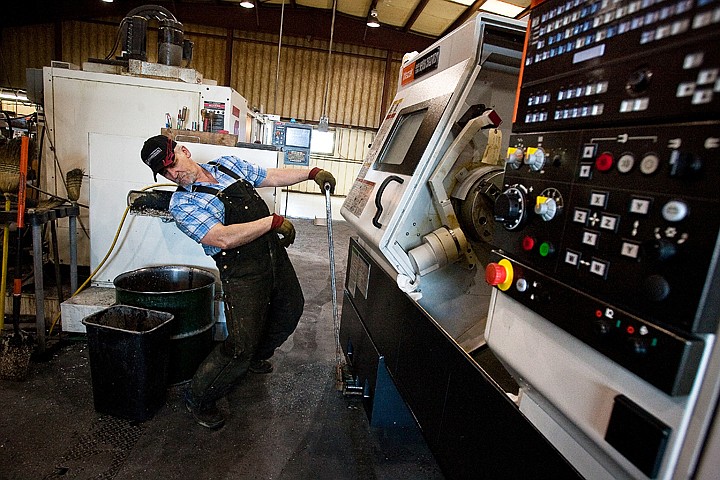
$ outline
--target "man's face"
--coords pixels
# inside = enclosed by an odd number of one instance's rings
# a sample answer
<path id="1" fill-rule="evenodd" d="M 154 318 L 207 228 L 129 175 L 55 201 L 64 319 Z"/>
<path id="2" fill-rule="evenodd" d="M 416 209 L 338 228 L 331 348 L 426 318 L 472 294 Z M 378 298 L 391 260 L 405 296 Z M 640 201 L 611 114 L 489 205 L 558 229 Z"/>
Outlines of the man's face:
<path id="1" fill-rule="evenodd" d="M 161 171 L 159 173 L 166 178 L 184 187 L 188 186 L 196 181 L 199 173 L 197 168 L 201 168 L 195 162 L 190 159 L 190 152 L 183 146 L 177 145 L 172 155 L 170 164 Z"/>

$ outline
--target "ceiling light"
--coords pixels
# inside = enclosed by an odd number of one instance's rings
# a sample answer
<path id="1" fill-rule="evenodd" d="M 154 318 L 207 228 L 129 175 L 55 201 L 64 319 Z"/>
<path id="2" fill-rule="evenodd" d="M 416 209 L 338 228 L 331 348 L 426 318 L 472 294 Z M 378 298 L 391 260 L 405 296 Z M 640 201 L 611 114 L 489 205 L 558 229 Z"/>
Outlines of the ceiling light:
<path id="1" fill-rule="evenodd" d="M 250 9 L 255 7 L 255 0 L 244 0 L 240 2 L 240 5 L 241 7 Z"/>
<path id="2" fill-rule="evenodd" d="M 113 0 L 102 0 L 103 2 L 108 3 L 113 3 Z"/>
<path id="3" fill-rule="evenodd" d="M 480 10 L 501 15 L 512 18 L 516 17 L 520 13 L 524 10 L 524 8 L 498 0 L 488 0 L 482 6 L 481 4 Z"/>
<path id="4" fill-rule="evenodd" d="M 367 26 L 374 28 L 380 27 L 380 24 L 378 18 L 378 14 L 376 9 L 372 9 L 369 14 L 367 18 Z"/>

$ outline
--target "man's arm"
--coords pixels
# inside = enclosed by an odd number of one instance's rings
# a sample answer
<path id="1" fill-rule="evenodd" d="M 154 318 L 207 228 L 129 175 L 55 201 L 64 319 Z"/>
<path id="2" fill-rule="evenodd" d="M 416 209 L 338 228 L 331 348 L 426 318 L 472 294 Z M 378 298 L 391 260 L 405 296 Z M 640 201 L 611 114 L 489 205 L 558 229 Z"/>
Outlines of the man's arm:
<path id="1" fill-rule="evenodd" d="M 330 185 L 330 193 L 334 193 L 336 181 L 331 173 L 317 167 L 310 169 L 271 168 L 266 170 L 266 178 L 258 185 L 261 187 L 275 187 L 292 185 L 307 180 L 314 180 L 323 192 L 326 183 Z"/>
<path id="2" fill-rule="evenodd" d="M 266 178 L 258 185 L 261 187 L 274 187 L 289 186 L 309 179 L 311 169 L 307 168 L 268 168 Z"/>
<path id="3" fill-rule="evenodd" d="M 273 225 L 273 215 L 253 221 L 229 225 L 218 224 L 214 225 L 202 239 L 201 243 L 223 249 L 234 248 L 248 243 L 258 238 L 272 229 Z"/>

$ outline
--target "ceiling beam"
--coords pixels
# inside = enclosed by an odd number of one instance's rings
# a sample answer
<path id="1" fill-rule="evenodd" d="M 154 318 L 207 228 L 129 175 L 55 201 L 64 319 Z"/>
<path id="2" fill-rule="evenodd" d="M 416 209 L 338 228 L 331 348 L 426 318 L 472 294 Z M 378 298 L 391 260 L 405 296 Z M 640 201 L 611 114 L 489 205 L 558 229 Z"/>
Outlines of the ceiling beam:
<path id="1" fill-rule="evenodd" d="M 402 29 L 403 32 L 409 32 L 411 27 L 418 18 L 425 7 L 429 2 L 429 0 L 421 0 L 413 11 L 405 24 Z M 417 50 L 420 51 L 422 50 Z"/>
<path id="2" fill-rule="evenodd" d="M 476 0 L 473 4 L 466 9 L 440 36 L 438 37 L 443 37 L 459 27 L 472 17 L 480 8 L 488 0 Z"/>
<path id="3" fill-rule="evenodd" d="M 11 2 L 6 6 L 0 20 L 0 27 L 52 23 L 56 21 L 83 20 L 95 20 L 105 17 L 123 17 L 134 8 L 148 4 L 147 0 L 127 0 L 105 3 L 98 0 L 57 0 L 50 2 L 39 0 L 27 0 L 23 2 Z M 248 31 L 257 31 L 265 33 L 280 33 L 281 5 L 258 4 L 255 11 L 243 8 L 236 3 L 208 2 L 155 1 L 151 4 L 166 7 L 180 22 Z M 333 42 L 358 45 L 401 53 L 423 50 L 433 42 L 433 38 L 412 33 L 384 25 L 379 28 L 368 28 L 365 20 L 337 12 Z M 319 9 L 299 7 L 286 9 L 282 35 L 317 38 L 329 40 L 333 12 Z M 422 0 L 422 5 L 429 0 Z"/>

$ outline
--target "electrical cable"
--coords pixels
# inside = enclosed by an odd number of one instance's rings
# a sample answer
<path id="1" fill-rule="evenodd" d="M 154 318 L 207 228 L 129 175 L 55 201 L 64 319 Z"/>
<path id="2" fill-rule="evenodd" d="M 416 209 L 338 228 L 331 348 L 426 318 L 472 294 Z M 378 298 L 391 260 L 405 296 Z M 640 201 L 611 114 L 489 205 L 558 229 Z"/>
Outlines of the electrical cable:
<path id="1" fill-rule="evenodd" d="M 130 210 L 130 204 L 125 209 L 112 242 L 107 252 L 96 268 L 94 270 L 69 298 L 73 297 L 83 290 L 97 273 L 105 264 L 116 245 L 127 216 Z M 144 191 L 161 187 L 176 187 L 176 184 L 153 184 L 140 189 L 140 191 Z M 55 317 L 52 322 L 49 330 L 48 337 L 52 334 L 54 328 L 61 315 L 61 310 Z"/>

